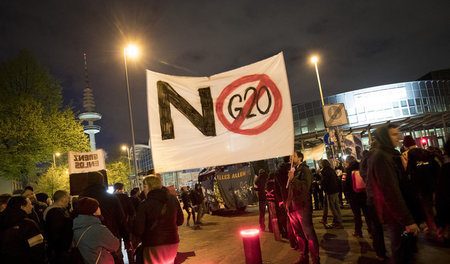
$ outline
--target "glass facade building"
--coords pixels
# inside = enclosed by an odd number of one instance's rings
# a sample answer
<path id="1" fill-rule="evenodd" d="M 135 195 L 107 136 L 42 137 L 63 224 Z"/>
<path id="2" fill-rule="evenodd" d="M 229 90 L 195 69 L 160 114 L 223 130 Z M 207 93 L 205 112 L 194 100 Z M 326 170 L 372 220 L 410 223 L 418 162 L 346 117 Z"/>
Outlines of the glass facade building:
<path id="1" fill-rule="evenodd" d="M 450 80 L 429 80 L 425 81 L 415 81 L 391 84 L 366 88 L 324 97 L 325 104 L 329 104 L 344 103 L 349 121 L 349 125 L 341 127 L 344 129 L 351 127 L 359 127 L 371 124 L 383 123 L 392 120 L 416 116 L 428 113 L 438 113 L 450 110 Z M 296 137 L 325 130 L 320 99 L 315 101 L 293 105 L 294 132 Z"/>
<path id="2" fill-rule="evenodd" d="M 138 175 L 145 174 L 146 176 L 146 172 L 152 169 L 153 169 L 153 164 L 151 150 L 149 146 L 148 145 L 140 144 L 136 144 L 136 153 L 137 171 Z"/>

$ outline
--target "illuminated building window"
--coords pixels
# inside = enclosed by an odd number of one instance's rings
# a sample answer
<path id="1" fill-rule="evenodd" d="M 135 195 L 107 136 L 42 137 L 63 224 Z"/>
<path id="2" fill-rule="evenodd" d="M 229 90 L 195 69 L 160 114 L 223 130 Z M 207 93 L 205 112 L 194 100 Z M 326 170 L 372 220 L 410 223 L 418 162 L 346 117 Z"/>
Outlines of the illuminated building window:
<path id="1" fill-rule="evenodd" d="M 420 115 L 421 114 L 423 113 L 422 106 L 417 106 L 417 111 Z"/>

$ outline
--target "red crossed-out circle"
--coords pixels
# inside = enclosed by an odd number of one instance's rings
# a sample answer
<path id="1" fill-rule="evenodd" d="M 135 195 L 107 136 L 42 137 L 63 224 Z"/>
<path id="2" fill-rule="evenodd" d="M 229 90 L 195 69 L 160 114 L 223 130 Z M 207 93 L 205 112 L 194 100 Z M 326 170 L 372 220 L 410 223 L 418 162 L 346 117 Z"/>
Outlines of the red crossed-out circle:
<path id="1" fill-rule="evenodd" d="M 240 78 L 234 81 L 223 89 L 216 101 L 216 112 L 219 120 L 228 130 L 238 134 L 249 135 L 256 135 L 261 133 L 270 128 L 279 117 L 282 109 L 282 96 L 276 84 L 265 74 L 255 74 L 253 75 L 248 75 Z M 253 128 L 245 129 L 240 128 L 247 116 L 252 110 L 252 108 L 257 104 L 252 104 L 254 98 L 258 93 L 259 97 L 256 99 L 256 103 L 265 93 L 267 89 L 263 89 L 260 93 L 261 87 L 265 86 L 270 90 L 274 98 L 274 108 L 268 119 L 258 126 Z M 225 99 L 234 91 L 239 87 L 246 83 L 254 82 L 259 81 L 256 91 L 248 98 L 243 107 L 240 114 L 238 116 L 234 121 L 230 123 L 223 113 L 223 107 Z"/>

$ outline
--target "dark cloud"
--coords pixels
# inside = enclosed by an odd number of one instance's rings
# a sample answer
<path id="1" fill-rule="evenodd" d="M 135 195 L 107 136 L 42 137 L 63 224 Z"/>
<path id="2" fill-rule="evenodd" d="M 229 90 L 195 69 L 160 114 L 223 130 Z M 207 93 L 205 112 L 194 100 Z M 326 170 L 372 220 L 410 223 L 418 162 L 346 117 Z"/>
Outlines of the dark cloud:
<path id="1" fill-rule="evenodd" d="M 21 49 L 29 49 L 63 85 L 65 103 L 72 103 L 76 110 L 81 111 L 82 93 L 84 86 L 83 53 L 88 52 L 90 86 L 94 91 L 98 111 L 103 114 L 102 131 L 97 138 L 98 146 L 114 152 L 121 143 L 130 143 L 130 137 L 122 52 L 125 43 L 132 40 L 139 42 L 143 49 L 143 56 L 136 62 L 130 62 L 129 66 L 134 118 L 137 142 L 143 143 L 148 141 L 148 127 L 146 103 L 145 69 L 176 75 L 203 76 L 215 74 L 261 60 L 283 51 L 285 56 L 287 70 L 293 103 L 319 99 L 316 76 L 308 57 L 315 52 L 321 57 L 319 68 L 325 95 L 382 84 L 413 80 L 429 71 L 449 67 L 450 41 L 448 13 L 450 2 L 446 0 L 424 2 L 416 0 L 407 2 L 387 1 L 251 1 L 188 1 L 104 0 L 32 1 L 0 1 L 0 61 L 10 58 Z"/>

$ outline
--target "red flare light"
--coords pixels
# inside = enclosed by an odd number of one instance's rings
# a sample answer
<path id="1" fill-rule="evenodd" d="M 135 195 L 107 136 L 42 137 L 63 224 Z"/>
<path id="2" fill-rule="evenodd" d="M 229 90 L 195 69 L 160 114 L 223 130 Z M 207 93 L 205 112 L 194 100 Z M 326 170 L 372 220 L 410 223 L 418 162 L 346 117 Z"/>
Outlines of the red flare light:
<path id="1" fill-rule="evenodd" d="M 241 230 L 240 233 L 242 237 L 251 237 L 258 236 L 260 231 L 258 230 L 260 229 L 247 229 L 245 230 Z"/>

